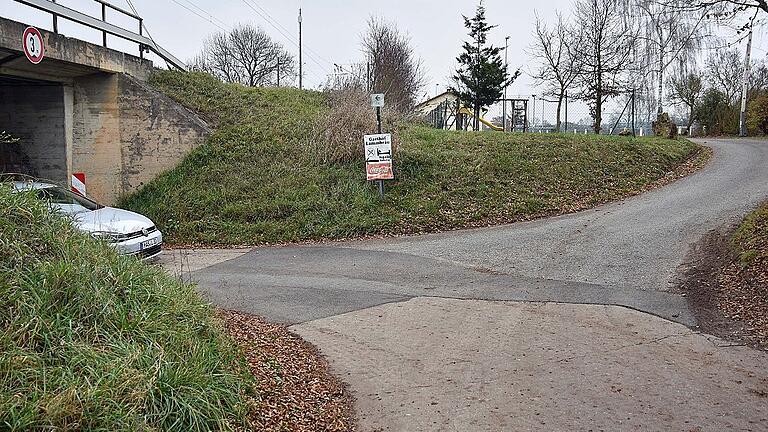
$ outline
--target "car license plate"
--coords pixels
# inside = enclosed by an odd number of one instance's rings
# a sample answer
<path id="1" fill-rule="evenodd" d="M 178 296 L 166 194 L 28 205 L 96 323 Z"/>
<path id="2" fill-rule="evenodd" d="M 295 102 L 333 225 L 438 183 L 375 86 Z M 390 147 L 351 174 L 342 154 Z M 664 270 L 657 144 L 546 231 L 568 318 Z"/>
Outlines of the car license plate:
<path id="1" fill-rule="evenodd" d="M 141 244 L 141 248 L 142 250 L 150 248 L 155 246 L 159 244 L 159 240 L 158 238 L 154 238 L 143 242 Z"/>

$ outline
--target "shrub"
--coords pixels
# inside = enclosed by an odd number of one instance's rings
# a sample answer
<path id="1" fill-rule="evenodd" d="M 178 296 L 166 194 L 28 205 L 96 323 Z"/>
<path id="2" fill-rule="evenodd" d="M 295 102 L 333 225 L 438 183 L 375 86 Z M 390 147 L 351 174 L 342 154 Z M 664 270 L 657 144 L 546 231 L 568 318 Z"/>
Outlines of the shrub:
<path id="1" fill-rule="evenodd" d="M 749 103 L 747 114 L 747 124 L 748 130 L 752 133 L 756 133 L 758 132 L 764 135 L 768 134 L 768 93 L 761 93 Z"/>
<path id="2" fill-rule="evenodd" d="M 345 163 L 363 160 L 363 136 L 367 134 L 374 134 L 377 130 L 377 121 L 375 111 L 370 105 L 370 96 L 363 91 L 352 87 L 342 89 L 326 91 L 329 109 L 325 114 L 319 117 L 313 128 L 313 132 L 307 143 L 311 153 L 315 155 L 316 159 L 325 163 Z M 392 110 L 384 109 L 382 113 L 383 133 L 393 133 L 393 147 L 396 147 L 397 139 L 395 127 L 399 122 L 399 116 Z"/>
<path id="3" fill-rule="evenodd" d="M 706 133 L 709 135 L 714 135 L 733 134 L 738 132 L 738 121 L 739 119 L 738 108 L 730 103 L 725 94 L 716 89 L 707 89 L 704 94 L 695 110 L 695 116 L 701 123 L 707 127 Z"/>

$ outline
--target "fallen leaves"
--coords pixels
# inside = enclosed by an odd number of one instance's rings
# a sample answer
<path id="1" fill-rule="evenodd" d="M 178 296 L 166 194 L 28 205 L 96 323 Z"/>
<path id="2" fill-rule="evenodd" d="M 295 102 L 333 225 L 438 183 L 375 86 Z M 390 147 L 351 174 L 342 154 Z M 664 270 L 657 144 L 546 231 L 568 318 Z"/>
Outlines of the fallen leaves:
<path id="1" fill-rule="evenodd" d="M 255 397 L 251 400 L 250 419 L 257 431 L 354 431 L 353 400 L 344 384 L 330 373 L 328 363 L 313 346 L 306 342 L 283 326 L 267 322 L 256 316 L 230 311 L 221 310 L 216 314 L 222 321 L 227 332 L 242 350 L 249 368 L 256 379 Z"/>
<path id="2" fill-rule="evenodd" d="M 760 346 L 768 347 L 768 261 L 758 261 L 752 265 L 744 266 L 737 262 L 733 262 L 723 269 L 718 276 L 718 287 L 717 300 L 718 306 L 725 315 L 742 323 L 741 336 Z"/>
<path id="3" fill-rule="evenodd" d="M 759 209 L 747 217 L 737 230 L 727 232 L 713 231 L 694 247 L 691 260 L 679 285 L 686 293 L 692 308 L 696 314 L 699 324 L 704 331 L 760 348 L 768 349 L 768 202 Z"/>

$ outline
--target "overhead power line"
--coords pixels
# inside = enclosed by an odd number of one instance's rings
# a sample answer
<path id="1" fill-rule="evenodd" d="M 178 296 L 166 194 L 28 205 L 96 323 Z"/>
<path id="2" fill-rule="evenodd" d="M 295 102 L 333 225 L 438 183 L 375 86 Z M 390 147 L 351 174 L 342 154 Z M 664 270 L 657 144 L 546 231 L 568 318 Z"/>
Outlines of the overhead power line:
<path id="1" fill-rule="evenodd" d="M 194 3 L 190 0 L 182 0 L 185 2 L 209 17 L 213 20 L 220 24 L 224 27 L 228 28 L 230 27 L 228 24 L 221 20 L 216 17 L 216 16 Z"/>
<path id="2" fill-rule="evenodd" d="M 143 19 L 140 22 L 143 29 L 146 33 L 147 37 L 154 43 L 157 45 L 145 23 Z M 136 16 L 141 16 L 136 8 L 132 2 L 132 0 L 125 0 L 132 11 Z M 167 69 L 172 69 L 170 64 L 166 59 L 165 61 Z"/>
<path id="3" fill-rule="evenodd" d="M 256 7 L 262 11 L 274 24 L 282 30 L 281 33 L 289 39 L 293 39 L 292 32 L 284 27 L 282 24 L 271 15 L 269 13 L 265 8 L 261 6 L 254 0 L 247 0 L 250 2 Z M 315 51 L 305 45 L 304 44 L 304 49 L 309 53 L 314 56 L 321 61 L 326 63 L 329 66 L 333 64 L 332 62 L 324 58 L 319 54 Z"/>
<path id="4" fill-rule="evenodd" d="M 169 0 L 181 7 L 193 14 L 210 23 L 219 29 L 226 32 L 228 29 L 219 24 L 212 18 L 212 14 L 210 17 L 205 17 L 207 16 L 201 14 L 182 3 L 176 0 Z"/>
<path id="5" fill-rule="evenodd" d="M 293 45 L 298 48 L 299 45 L 295 37 L 287 30 L 274 20 L 266 11 L 262 12 L 259 8 L 261 8 L 252 0 L 242 0 L 245 4 L 290 42 Z M 308 57 L 319 67 L 329 74 L 331 73 L 329 69 L 321 63 L 325 62 L 330 65 L 332 63 L 315 54 L 305 45 L 304 47 L 307 51 Z"/>

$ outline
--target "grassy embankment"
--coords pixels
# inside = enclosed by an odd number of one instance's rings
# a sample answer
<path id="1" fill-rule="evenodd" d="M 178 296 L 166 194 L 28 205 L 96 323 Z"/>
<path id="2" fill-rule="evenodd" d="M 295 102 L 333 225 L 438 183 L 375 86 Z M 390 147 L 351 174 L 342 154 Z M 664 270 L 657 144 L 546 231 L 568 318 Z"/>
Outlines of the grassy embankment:
<path id="1" fill-rule="evenodd" d="M 156 267 L 147 266 L 133 258 L 119 257 L 109 246 L 73 229 L 68 221 L 54 214 L 32 194 L 12 194 L 8 185 L 0 184 L 0 430 L 164 430 L 187 431 L 231 430 L 245 426 L 247 395 L 253 384 L 233 344 L 224 338 L 212 315 L 212 308 L 200 300 L 192 287 L 178 282 Z"/>
<path id="2" fill-rule="evenodd" d="M 0 184 L 0 430 L 189 431 L 270 431 L 303 430 L 347 431 L 353 428 L 351 401 L 343 385 L 330 374 L 327 363 L 307 344 L 285 328 L 242 314 L 219 310 L 215 318 L 211 307 L 202 301 L 191 286 L 176 281 L 159 268 L 145 264 L 133 258 L 118 256 L 111 247 L 73 229 L 68 221 L 51 213 L 46 205 L 30 194 L 10 194 L 10 185 Z"/>
<path id="3" fill-rule="evenodd" d="M 249 245 L 387 234 L 419 233 L 508 222 L 573 211 L 637 193 L 679 165 L 699 149 L 687 140 L 637 139 L 604 136 L 548 135 L 446 132 L 412 125 L 399 127 L 400 144 L 395 156 L 396 181 L 388 182 L 386 198 L 380 202 L 375 187 L 365 182 L 363 162 L 323 162 L 312 132 L 317 119 L 329 110 L 323 94 L 287 89 L 251 89 L 223 84 L 203 75 L 160 72 L 152 81 L 157 88 L 200 114 L 217 127 L 213 136 L 180 164 L 122 201 L 122 205 L 150 216 L 162 229 L 170 242 L 184 244 Z"/>

